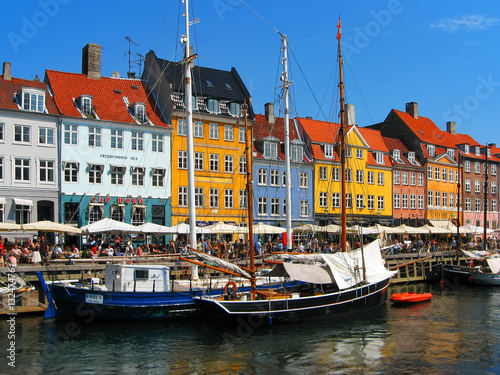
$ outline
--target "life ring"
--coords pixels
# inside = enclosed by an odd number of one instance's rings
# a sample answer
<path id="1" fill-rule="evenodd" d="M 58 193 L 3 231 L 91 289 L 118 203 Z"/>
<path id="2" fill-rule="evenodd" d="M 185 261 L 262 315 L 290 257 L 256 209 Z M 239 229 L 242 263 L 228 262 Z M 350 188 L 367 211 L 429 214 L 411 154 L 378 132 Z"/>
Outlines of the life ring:
<path id="1" fill-rule="evenodd" d="M 228 291 L 229 287 L 232 287 L 230 294 L 236 294 L 237 290 L 237 286 L 235 282 L 230 281 L 230 282 L 227 283 L 224 288 L 224 294 L 228 294 Z"/>

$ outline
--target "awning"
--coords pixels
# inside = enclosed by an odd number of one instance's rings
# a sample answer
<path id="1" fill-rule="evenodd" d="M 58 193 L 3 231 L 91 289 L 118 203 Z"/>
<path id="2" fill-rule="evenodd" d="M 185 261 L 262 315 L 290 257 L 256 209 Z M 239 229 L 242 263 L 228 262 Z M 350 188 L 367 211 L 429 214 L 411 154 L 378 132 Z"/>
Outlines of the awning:
<path id="1" fill-rule="evenodd" d="M 0 196 L 0 204 L 6 204 L 6 199 L 5 198 L 1 198 Z"/>
<path id="2" fill-rule="evenodd" d="M 17 205 L 33 206 L 33 201 L 31 200 L 17 198 L 13 198 L 14 203 Z"/>

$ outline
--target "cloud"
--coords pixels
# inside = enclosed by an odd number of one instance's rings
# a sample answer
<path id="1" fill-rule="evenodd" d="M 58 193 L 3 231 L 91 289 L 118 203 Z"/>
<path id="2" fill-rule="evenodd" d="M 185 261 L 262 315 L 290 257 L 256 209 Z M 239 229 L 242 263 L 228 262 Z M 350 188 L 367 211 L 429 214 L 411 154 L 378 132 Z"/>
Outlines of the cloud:
<path id="1" fill-rule="evenodd" d="M 480 15 L 470 15 L 459 17 L 442 19 L 436 23 L 430 25 L 431 28 L 437 28 L 447 32 L 453 33 L 460 29 L 467 31 L 482 30 L 486 30 L 492 28 L 500 23 L 500 18 L 489 17 L 485 17 Z"/>

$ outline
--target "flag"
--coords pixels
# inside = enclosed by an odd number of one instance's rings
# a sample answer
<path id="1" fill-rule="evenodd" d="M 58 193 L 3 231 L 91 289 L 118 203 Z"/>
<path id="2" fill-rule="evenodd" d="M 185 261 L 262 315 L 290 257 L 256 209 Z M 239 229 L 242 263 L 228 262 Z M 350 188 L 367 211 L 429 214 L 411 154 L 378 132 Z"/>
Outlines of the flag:
<path id="1" fill-rule="evenodd" d="M 336 37 L 339 41 L 341 38 L 341 21 L 339 16 L 339 20 L 337 26 L 338 30 L 337 37 Z"/>

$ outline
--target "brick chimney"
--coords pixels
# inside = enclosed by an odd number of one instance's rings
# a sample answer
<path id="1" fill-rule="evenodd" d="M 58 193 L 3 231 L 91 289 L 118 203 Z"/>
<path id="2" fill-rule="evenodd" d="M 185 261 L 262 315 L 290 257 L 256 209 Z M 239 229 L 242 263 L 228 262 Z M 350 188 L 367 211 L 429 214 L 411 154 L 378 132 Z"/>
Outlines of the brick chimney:
<path id="1" fill-rule="evenodd" d="M 82 50 L 82 74 L 86 74 L 88 78 L 101 79 L 101 46 L 93 43 L 88 43 Z"/>
<path id="2" fill-rule="evenodd" d="M 457 134 L 456 129 L 456 123 L 452 121 L 448 121 L 446 124 L 446 129 L 448 133 L 455 135 Z"/>
<path id="3" fill-rule="evenodd" d="M 11 63 L 9 62 L 4 62 L 3 65 L 3 79 L 6 80 L 11 80 L 12 76 L 11 75 Z"/>
<path id="4" fill-rule="evenodd" d="M 345 116 L 346 124 L 347 126 L 354 125 L 355 125 L 355 106 L 352 104 L 346 104 L 345 107 L 345 112 L 346 118 Z"/>
<path id="5" fill-rule="evenodd" d="M 274 124 L 275 120 L 274 113 L 274 103 L 269 102 L 265 104 L 265 116 L 267 120 L 270 124 Z"/>
<path id="6" fill-rule="evenodd" d="M 409 102 L 411 103 L 406 103 L 406 113 L 410 114 L 413 118 L 418 119 L 418 103 L 416 102 Z"/>

